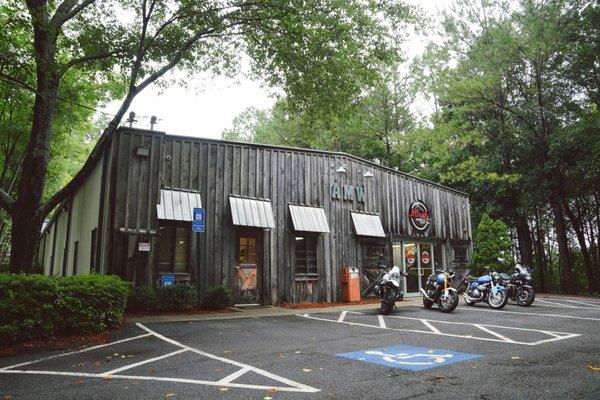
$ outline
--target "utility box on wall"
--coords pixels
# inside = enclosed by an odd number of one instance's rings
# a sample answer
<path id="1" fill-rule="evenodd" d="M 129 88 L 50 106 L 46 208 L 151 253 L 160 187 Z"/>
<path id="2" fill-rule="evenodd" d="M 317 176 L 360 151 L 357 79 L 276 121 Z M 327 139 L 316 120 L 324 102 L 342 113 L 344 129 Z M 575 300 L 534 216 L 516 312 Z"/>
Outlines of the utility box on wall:
<path id="1" fill-rule="evenodd" d="M 361 300 L 360 283 L 359 270 L 355 267 L 344 267 L 342 270 L 342 276 L 341 274 L 342 282 L 342 302 L 352 302 Z"/>

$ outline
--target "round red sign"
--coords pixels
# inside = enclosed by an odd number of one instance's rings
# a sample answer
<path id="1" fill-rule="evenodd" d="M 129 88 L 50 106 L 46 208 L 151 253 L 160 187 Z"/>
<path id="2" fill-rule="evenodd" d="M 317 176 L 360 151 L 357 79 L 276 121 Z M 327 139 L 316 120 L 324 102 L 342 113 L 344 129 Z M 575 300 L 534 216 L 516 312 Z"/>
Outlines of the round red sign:
<path id="1" fill-rule="evenodd" d="M 422 263 L 427 264 L 430 262 L 430 255 L 427 251 L 423 251 L 421 255 L 421 259 Z"/>
<path id="2" fill-rule="evenodd" d="M 409 264 L 413 264 L 415 261 L 415 253 L 411 251 L 412 252 L 408 252 L 406 256 L 407 261 Z"/>
<path id="3" fill-rule="evenodd" d="M 422 231 L 426 230 L 429 226 L 431 221 L 431 217 L 427 207 L 422 201 L 418 200 L 411 204 L 409 211 L 409 218 L 412 224 L 417 230 Z"/>

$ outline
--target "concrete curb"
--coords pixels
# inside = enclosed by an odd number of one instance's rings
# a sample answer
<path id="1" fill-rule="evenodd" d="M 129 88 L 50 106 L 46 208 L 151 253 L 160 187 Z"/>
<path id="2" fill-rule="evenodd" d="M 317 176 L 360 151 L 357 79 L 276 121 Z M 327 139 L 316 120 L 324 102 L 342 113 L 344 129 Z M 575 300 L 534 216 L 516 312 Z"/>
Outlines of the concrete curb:
<path id="1" fill-rule="evenodd" d="M 200 314 L 153 315 L 134 317 L 127 317 L 124 322 L 128 323 L 177 322 L 185 322 L 252 318 L 276 317 L 309 313 L 317 313 L 341 311 L 346 310 L 350 311 L 355 310 L 374 310 L 379 308 L 379 304 L 358 304 L 356 305 L 344 305 L 328 307 L 310 308 L 292 309 L 271 306 L 260 308 L 249 309 L 231 312 Z M 396 303 L 396 307 L 401 307 L 412 306 L 421 304 L 421 298 L 412 297 Z"/>

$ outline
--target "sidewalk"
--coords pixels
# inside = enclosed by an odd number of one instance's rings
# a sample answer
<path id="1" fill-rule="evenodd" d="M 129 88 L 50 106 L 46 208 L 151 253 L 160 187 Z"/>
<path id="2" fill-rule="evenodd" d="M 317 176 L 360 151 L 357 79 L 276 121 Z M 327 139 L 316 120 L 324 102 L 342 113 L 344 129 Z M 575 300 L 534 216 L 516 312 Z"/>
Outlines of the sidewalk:
<path id="1" fill-rule="evenodd" d="M 233 308 L 235 312 L 210 313 L 163 315 L 151 315 L 126 317 L 124 322 L 128 323 L 173 322 L 183 322 L 248 318 L 258 318 L 283 316 L 301 314 L 331 312 L 347 310 L 347 311 L 360 310 L 379 309 L 379 303 L 372 304 L 356 304 L 340 305 L 329 307 L 307 308 L 290 309 L 282 307 L 268 306 L 258 308 L 242 309 L 237 307 Z M 396 303 L 397 307 L 413 306 L 422 304 L 421 297 L 412 297 Z"/>

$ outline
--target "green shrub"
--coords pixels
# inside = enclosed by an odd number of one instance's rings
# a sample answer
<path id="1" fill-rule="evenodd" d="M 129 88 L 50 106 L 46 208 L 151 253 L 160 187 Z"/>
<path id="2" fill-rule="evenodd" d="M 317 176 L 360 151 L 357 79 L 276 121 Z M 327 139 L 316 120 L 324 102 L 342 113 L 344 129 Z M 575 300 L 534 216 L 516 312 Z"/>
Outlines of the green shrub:
<path id="1" fill-rule="evenodd" d="M 227 306 L 231 303 L 232 299 L 231 291 L 227 287 L 220 285 L 210 288 L 203 298 L 201 304 L 201 308 L 206 309 L 212 309 L 210 310 L 220 309 Z"/>
<path id="2" fill-rule="evenodd" d="M 131 286 L 116 276 L 84 275 L 69 277 L 54 277 L 35 275 L 0 273 L 0 342 L 4 343 L 63 334 L 74 334 L 96 332 L 117 326 L 121 322 Z"/>
<path id="3" fill-rule="evenodd" d="M 143 287 L 134 287 L 129 297 L 127 304 L 127 311 L 153 311 L 157 309 L 157 297 L 156 292 L 153 288 Z"/>
<path id="4" fill-rule="evenodd" d="M 157 304 L 156 309 L 159 311 L 187 311 L 196 308 L 198 301 L 197 290 L 195 286 L 187 285 L 173 285 L 171 286 L 162 287 L 156 289 L 156 294 Z"/>

